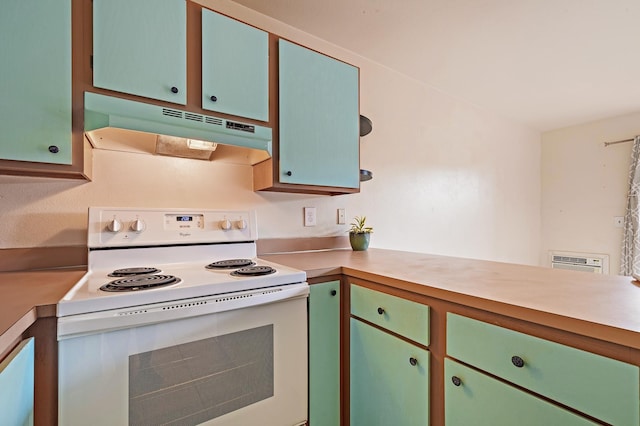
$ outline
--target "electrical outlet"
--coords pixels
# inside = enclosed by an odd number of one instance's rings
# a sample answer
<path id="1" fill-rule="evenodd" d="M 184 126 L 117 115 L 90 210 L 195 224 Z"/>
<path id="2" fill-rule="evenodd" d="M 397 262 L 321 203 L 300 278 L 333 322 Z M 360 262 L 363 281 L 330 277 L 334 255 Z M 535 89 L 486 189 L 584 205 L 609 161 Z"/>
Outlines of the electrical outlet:
<path id="1" fill-rule="evenodd" d="M 344 208 L 340 208 L 338 209 L 337 210 L 337 224 L 342 225 L 346 223 L 346 213 Z"/>
<path id="2" fill-rule="evenodd" d="M 305 227 L 316 226 L 317 224 L 316 208 L 314 207 L 305 207 L 304 210 L 304 225 Z"/>
<path id="3" fill-rule="evenodd" d="M 618 228 L 623 228 L 624 226 L 624 217 L 620 216 L 615 216 L 614 219 L 614 226 Z"/>

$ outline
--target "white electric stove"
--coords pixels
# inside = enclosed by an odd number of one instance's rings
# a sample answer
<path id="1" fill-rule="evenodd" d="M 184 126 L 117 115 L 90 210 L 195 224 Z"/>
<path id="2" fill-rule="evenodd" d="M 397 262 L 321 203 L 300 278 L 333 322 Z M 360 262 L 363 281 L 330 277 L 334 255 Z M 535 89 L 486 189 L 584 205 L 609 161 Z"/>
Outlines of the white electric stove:
<path id="1" fill-rule="evenodd" d="M 256 255 L 257 226 L 254 212 L 193 209 L 146 209 L 90 208 L 88 219 L 88 271 L 57 305 L 58 325 L 60 390 L 59 423 L 67 425 L 92 423 L 96 425 L 135 424 L 230 424 L 297 425 L 306 423 L 307 367 L 306 301 L 308 290 L 305 272 L 261 260 Z"/>

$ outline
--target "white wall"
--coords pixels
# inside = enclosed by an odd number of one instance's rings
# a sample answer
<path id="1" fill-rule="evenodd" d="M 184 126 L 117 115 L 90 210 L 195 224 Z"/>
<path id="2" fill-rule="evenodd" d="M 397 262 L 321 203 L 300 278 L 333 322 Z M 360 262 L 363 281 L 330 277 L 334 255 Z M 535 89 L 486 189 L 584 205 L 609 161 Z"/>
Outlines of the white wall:
<path id="1" fill-rule="evenodd" d="M 94 181 L 87 183 L 20 177 L 0 176 L 0 248 L 84 244 L 86 240 L 86 210 L 88 206 L 190 207 L 197 208 L 256 208 L 262 238 L 344 235 L 348 227 L 336 225 L 336 208 L 347 208 L 347 219 L 364 214 L 375 230 L 371 246 L 533 264 L 537 264 L 540 248 L 540 135 L 536 132 L 418 83 L 412 79 L 229 1 L 200 0 L 205 4 L 243 20 L 359 66 L 361 70 L 361 112 L 373 120 L 373 133 L 361 139 L 361 166 L 374 172 L 374 180 L 362 184 L 362 193 L 335 197 L 252 192 L 251 167 L 190 160 L 94 150 Z M 309 229 L 302 226 L 303 206 L 317 206 L 318 226 Z"/>
<path id="2" fill-rule="evenodd" d="M 558 250 L 608 254 L 610 258 L 610 274 L 619 274 L 622 229 L 614 227 L 614 216 L 624 216 L 626 205 L 627 183 L 632 143 L 604 146 L 604 142 L 628 139 L 640 133 L 640 112 L 547 132 L 542 135 L 542 243 L 541 262 L 548 262 L 548 250 Z"/>

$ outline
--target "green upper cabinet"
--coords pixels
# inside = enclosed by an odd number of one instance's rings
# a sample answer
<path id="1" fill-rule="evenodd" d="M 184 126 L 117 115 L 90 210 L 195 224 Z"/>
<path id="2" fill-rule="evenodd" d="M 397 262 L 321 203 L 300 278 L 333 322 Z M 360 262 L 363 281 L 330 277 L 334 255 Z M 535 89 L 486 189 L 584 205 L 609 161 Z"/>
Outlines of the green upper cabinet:
<path id="1" fill-rule="evenodd" d="M 268 33 L 212 11 L 203 8 L 202 13 L 202 108 L 205 109 L 263 121 L 269 121 L 269 71 Z"/>
<path id="2" fill-rule="evenodd" d="M 41 0 L 37 1 L 3 0 L 0 4 L 0 80 L 0 91 L 4 100 L 0 103 L 0 158 L 4 159 L 69 165 L 72 161 L 71 140 L 71 0 Z"/>
<path id="3" fill-rule="evenodd" d="M 185 0 L 93 0 L 93 86 L 101 88 L 179 104 L 186 104 L 186 7 Z"/>
<path id="4" fill-rule="evenodd" d="M 311 285 L 309 299 L 309 416 L 310 424 L 317 426 L 335 426 L 340 424 L 340 281 L 331 281 L 324 283 Z"/>
<path id="5" fill-rule="evenodd" d="M 279 182 L 283 183 L 352 188 L 359 188 L 359 76 L 357 68 L 319 53 L 281 39 L 279 46 Z"/>

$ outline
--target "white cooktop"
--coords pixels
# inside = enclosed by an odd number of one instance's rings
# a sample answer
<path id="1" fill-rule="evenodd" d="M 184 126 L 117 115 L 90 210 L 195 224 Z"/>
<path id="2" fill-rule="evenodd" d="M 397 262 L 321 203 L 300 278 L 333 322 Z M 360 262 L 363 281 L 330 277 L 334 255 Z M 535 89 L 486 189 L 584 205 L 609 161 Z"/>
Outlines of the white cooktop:
<path id="1" fill-rule="evenodd" d="M 108 292 L 100 290 L 100 286 L 119 278 L 107 276 L 113 269 L 93 271 L 88 272 L 64 297 L 58 304 L 57 316 L 63 316 L 143 305 L 147 304 L 205 296 L 225 294 L 239 291 L 305 282 L 306 274 L 302 271 L 258 259 L 252 259 L 257 265 L 270 266 L 276 270 L 274 274 L 260 276 L 238 277 L 231 275 L 232 270 L 213 270 L 204 268 L 208 263 L 201 262 L 157 265 L 128 265 L 132 266 L 147 266 L 156 267 L 161 270 L 161 274 L 173 275 L 180 278 L 180 282 L 166 287 L 126 292 Z"/>
<path id="2" fill-rule="evenodd" d="M 87 274 L 69 291 L 57 305 L 57 317 L 140 306 L 148 304 L 188 299 L 306 282 L 306 272 L 257 259 L 255 239 L 257 235 L 255 213 L 238 211 L 184 210 L 89 208 L 88 242 L 89 249 Z M 163 287 L 133 291 L 115 292 L 100 290 L 103 285 L 123 277 L 108 276 L 113 270 L 133 267 L 147 267 L 160 269 L 157 274 L 172 275 L 180 279 L 178 283 Z M 231 276 L 232 269 L 214 270 L 205 268 L 209 263 L 230 259 L 251 259 L 259 266 L 269 266 L 275 269 L 275 273 L 258 276 Z"/>

